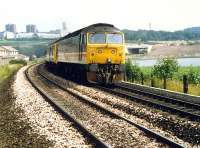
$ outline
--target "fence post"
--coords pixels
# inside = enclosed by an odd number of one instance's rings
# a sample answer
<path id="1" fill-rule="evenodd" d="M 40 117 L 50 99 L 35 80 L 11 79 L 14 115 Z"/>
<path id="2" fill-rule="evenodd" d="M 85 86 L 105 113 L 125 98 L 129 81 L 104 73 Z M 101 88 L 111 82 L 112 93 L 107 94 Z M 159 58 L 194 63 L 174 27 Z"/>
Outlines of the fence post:
<path id="1" fill-rule="evenodd" d="M 126 73 L 125 71 L 123 77 L 124 81 L 126 81 Z"/>
<path id="2" fill-rule="evenodd" d="M 134 82 L 133 73 L 132 71 L 131 74 L 131 81 Z"/>
<path id="3" fill-rule="evenodd" d="M 154 77 L 153 79 L 153 74 L 151 74 L 151 87 L 154 87 L 155 86 Z"/>
<path id="4" fill-rule="evenodd" d="M 188 79 L 187 75 L 183 75 L 183 91 L 184 93 L 188 93 Z"/>
<path id="5" fill-rule="evenodd" d="M 141 84 L 144 85 L 144 76 L 142 72 L 141 73 Z"/>
<path id="6" fill-rule="evenodd" d="M 163 88 L 166 89 L 167 87 L 167 79 L 165 77 L 163 83 Z"/>

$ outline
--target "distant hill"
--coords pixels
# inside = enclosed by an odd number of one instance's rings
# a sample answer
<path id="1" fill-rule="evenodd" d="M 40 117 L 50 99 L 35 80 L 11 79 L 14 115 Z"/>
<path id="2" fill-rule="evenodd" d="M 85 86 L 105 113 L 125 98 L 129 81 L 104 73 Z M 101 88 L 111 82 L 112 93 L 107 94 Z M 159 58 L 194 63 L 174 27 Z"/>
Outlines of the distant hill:
<path id="1" fill-rule="evenodd" d="M 183 30 L 171 32 L 166 31 L 162 31 L 146 30 L 139 30 L 137 31 L 125 29 L 121 31 L 124 32 L 125 36 L 125 39 L 128 41 L 138 41 L 136 42 L 144 41 L 142 42 L 149 41 L 162 41 L 179 40 L 200 40 L 200 27 L 193 27 L 191 28 L 187 28 Z"/>
<path id="2" fill-rule="evenodd" d="M 49 43 L 53 41 L 51 40 L 23 40 L 19 41 L 13 40 L 2 40 L 4 41 L 0 41 L 0 46 L 12 46 L 18 50 L 19 52 L 20 53 L 28 56 L 35 55 L 38 57 L 40 57 L 44 55 Z"/>

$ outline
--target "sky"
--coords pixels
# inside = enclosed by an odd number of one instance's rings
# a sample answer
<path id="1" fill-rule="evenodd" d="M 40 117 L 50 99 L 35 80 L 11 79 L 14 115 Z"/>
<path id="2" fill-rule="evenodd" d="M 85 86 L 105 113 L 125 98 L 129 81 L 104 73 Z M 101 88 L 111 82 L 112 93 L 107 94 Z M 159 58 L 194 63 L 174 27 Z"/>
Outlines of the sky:
<path id="1" fill-rule="evenodd" d="M 17 31 L 21 32 L 25 31 L 26 24 L 36 24 L 39 31 L 47 31 L 56 29 L 60 29 L 62 26 L 62 22 L 66 22 L 67 30 L 71 32 L 94 23 L 109 23 L 113 24 L 120 29 L 128 29 L 132 30 L 145 29 L 149 29 L 149 24 L 151 24 L 151 29 L 156 30 L 160 30 L 171 31 L 180 30 L 189 27 L 200 26 L 200 0 L 0 0 L 0 31 L 3 31 L 5 27 L 5 24 L 12 23 L 17 24 Z"/>

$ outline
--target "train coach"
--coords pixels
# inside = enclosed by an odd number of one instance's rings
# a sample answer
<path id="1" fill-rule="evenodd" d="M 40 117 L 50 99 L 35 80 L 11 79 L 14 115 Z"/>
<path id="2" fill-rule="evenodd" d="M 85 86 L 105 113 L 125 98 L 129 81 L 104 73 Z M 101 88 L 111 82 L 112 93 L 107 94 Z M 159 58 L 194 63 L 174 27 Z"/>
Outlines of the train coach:
<path id="1" fill-rule="evenodd" d="M 118 82 L 119 82 L 123 79 L 124 71 L 125 58 L 124 43 L 124 34 L 117 28 L 110 24 L 98 23 L 99 24 L 94 24 L 76 31 L 65 36 L 61 38 L 50 44 L 47 50 L 46 59 L 47 67 L 51 69 L 56 70 L 67 76 L 69 78 L 75 79 L 81 81 L 86 81 L 94 83 L 112 84 Z"/>

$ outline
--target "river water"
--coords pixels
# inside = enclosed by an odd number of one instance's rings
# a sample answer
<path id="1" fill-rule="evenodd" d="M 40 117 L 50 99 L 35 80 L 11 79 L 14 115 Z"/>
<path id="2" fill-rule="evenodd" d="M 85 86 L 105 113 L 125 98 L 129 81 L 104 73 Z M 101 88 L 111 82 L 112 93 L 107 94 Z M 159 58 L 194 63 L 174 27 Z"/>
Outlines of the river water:
<path id="1" fill-rule="evenodd" d="M 191 66 L 189 65 L 194 66 L 200 66 L 200 58 L 178 58 L 177 60 L 179 65 L 182 66 Z M 140 66 L 147 66 L 145 67 L 154 66 L 156 64 L 157 60 L 155 59 L 143 59 L 141 60 L 133 60 L 133 62 L 135 62 Z"/>

